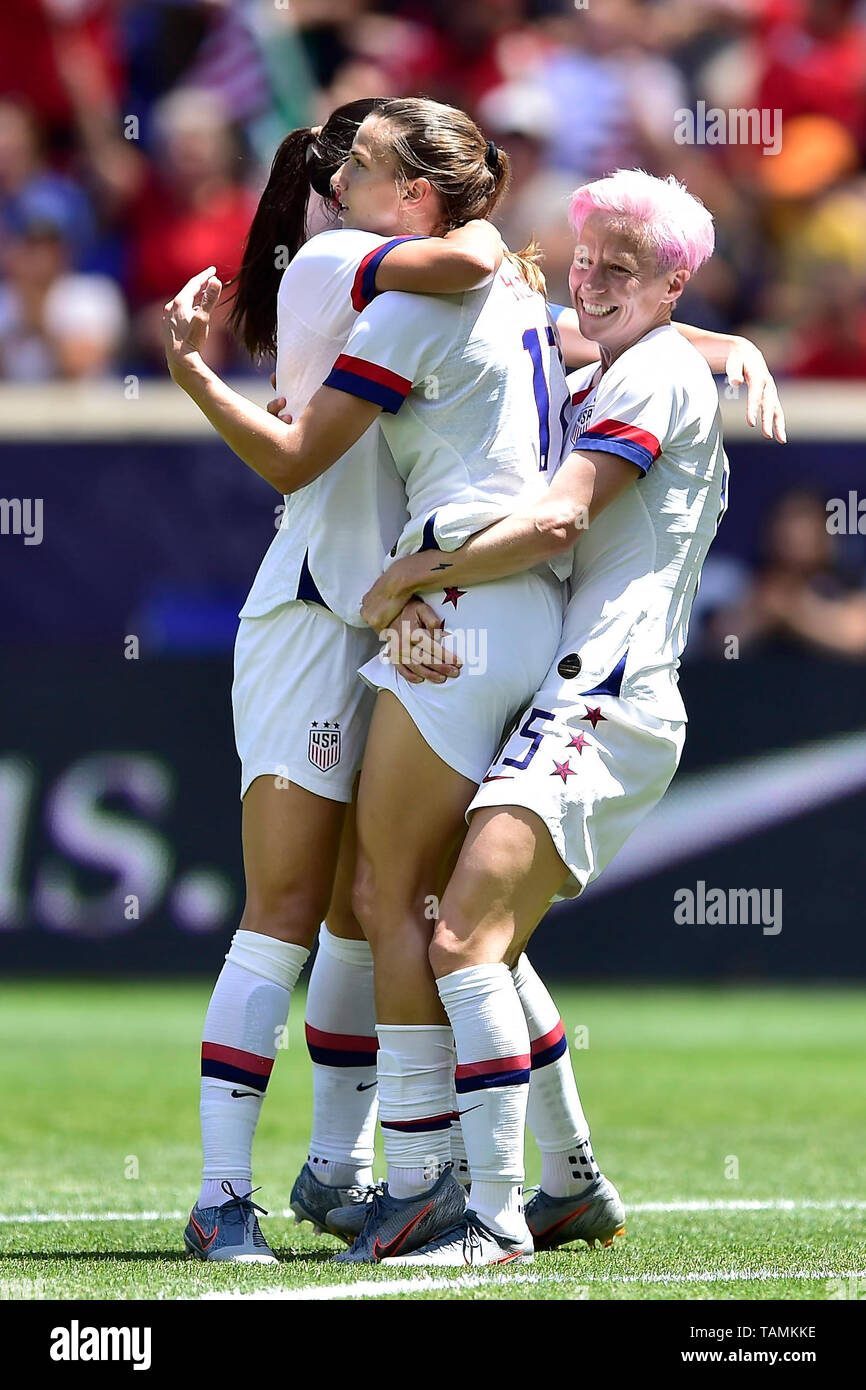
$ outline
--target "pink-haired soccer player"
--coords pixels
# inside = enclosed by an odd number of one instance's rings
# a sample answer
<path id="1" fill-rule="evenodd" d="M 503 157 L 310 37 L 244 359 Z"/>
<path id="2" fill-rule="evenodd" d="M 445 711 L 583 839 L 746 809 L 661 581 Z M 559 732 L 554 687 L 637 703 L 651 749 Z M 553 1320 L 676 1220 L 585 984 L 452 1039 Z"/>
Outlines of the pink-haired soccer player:
<path id="1" fill-rule="evenodd" d="M 472 1178 L 470 1208 L 460 1222 L 417 1251 L 383 1263 L 454 1266 L 495 1264 L 532 1258 L 533 1248 L 581 1238 L 609 1243 L 624 1226 L 624 1210 L 615 1188 L 596 1168 L 588 1141 L 576 1152 L 546 1153 L 547 1171 L 567 1179 L 555 1194 L 542 1188 L 523 1211 L 523 1147 L 532 1046 L 511 969 L 554 897 L 575 897 L 602 871 L 638 823 L 663 795 L 678 766 L 687 717 L 677 685 L 677 668 L 704 559 L 726 507 L 728 467 L 722 444 L 717 391 L 706 363 L 671 325 L 671 311 L 689 278 L 712 253 L 714 237 L 710 212 L 677 181 L 625 170 L 577 190 L 570 211 L 578 241 L 569 283 L 582 334 L 598 343 L 602 360 L 573 374 L 571 447 L 544 500 L 478 533 L 454 553 L 408 556 L 386 572 L 366 600 L 365 614 L 374 625 L 386 622 L 405 594 L 429 588 L 432 563 L 449 565 L 444 581 L 466 589 L 574 550 L 572 589 L 560 644 L 545 680 L 501 748 L 469 809 L 470 829 L 440 908 L 429 957 L 457 1045 L 457 1096 Z"/>

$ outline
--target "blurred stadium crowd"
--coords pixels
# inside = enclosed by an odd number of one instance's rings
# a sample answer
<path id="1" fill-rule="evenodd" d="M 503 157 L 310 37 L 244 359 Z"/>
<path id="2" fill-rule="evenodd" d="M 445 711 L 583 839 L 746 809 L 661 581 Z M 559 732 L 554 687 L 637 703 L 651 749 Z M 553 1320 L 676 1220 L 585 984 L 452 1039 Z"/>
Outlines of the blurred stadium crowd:
<path id="1" fill-rule="evenodd" d="M 274 147 L 288 128 L 321 121 L 336 104 L 368 94 L 421 93 L 465 107 L 512 156 L 515 180 L 500 221 L 507 241 L 519 247 L 534 233 L 546 253 L 549 295 L 563 303 L 572 245 L 565 215 L 567 195 L 579 181 L 627 164 L 678 175 L 713 208 L 719 252 L 683 300 L 682 315 L 708 327 L 740 329 L 757 339 L 778 375 L 866 379 L 866 4 L 848 0 L 448 0 L 5 0 L 0 11 L 0 380 L 30 382 L 160 371 L 159 321 L 162 302 L 192 274 L 213 261 L 224 279 L 236 269 L 246 229 Z M 782 149 L 768 155 L 757 145 L 677 143 L 677 112 L 701 102 L 714 109 L 752 108 L 782 113 Z M 215 364 L 240 370 L 246 366 L 224 334 L 210 352 Z"/>
<path id="2" fill-rule="evenodd" d="M 513 159 L 513 184 L 500 216 L 502 234 L 517 249 L 534 236 L 542 244 L 550 299 L 565 303 L 573 244 L 566 217 L 568 196 L 577 183 L 623 165 L 675 173 L 713 209 L 718 252 L 682 298 L 681 317 L 708 327 L 746 332 L 760 344 L 778 377 L 866 379 L 866 0 L 434 0 L 4 0 L 0 12 L 0 383 L 38 383 L 164 374 L 159 334 L 163 302 L 209 262 L 228 280 L 238 266 L 245 234 L 274 149 L 287 129 L 321 122 L 336 105 L 370 94 L 421 93 L 465 107 Z M 811 450 L 809 468 L 761 503 L 749 563 L 736 543 L 710 556 L 696 606 L 690 655 L 723 655 L 726 634 L 738 633 L 745 652 L 779 644 L 866 660 L 866 551 L 861 534 L 830 534 L 817 455 Z M 756 144 L 680 142 L 678 112 L 708 108 L 781 112 L 781 149 L 769 155 Z M 219 326 L 207 351 L 219 370 L 248 371 L 250 364 Z M 224 641 L 230 645 L 238 596 L 229 582 Z M 770 461 L 784 480 L 794 450 Z M 186 554 L 191 538 L 168 548 Z M 723 533 L 735 541 L 735 517 Z"/>

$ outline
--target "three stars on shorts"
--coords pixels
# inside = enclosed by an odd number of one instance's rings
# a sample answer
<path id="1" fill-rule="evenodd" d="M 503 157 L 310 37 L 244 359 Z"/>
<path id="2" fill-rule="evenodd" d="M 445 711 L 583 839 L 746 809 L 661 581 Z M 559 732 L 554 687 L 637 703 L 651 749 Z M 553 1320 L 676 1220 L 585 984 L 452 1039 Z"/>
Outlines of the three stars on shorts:
<path id="1" fill-rule="evenodd" d="M 570 766 L 570 758 L 561 763 L 554 760 L 554 768 L 550 776 L 560 776 L 564 784 L 567 783 L 568 777 L 576 774 L 576 770 Z M 590 742 L 581 731 L 571 737 L 567 747 L 576 749 L 577 753 L 581 756 L 584 748 L 591 746 Z M 590 722 L 594 730 L 598 722 L 606 721 L 606 717 L 601 712 L 600 707 L 593 707 L 585 706 L 587 713 L 581 718 Z"/>

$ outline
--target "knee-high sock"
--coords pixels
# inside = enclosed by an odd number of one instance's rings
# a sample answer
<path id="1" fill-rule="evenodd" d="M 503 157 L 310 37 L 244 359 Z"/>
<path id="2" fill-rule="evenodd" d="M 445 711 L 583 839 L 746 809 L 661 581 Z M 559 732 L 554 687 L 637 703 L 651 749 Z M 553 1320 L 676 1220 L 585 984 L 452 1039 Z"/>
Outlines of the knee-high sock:
<path id="1" fill-rule="evenodd" d="M 564 1027 L 555 1002 L 526 956 L 522 954 L 511 973 L 528 1023 L 532 1060 L 527 1121 L 542 1156 L 542 1188 L 551 1196 L 576 1195 L 598 1177 L 599 1171 L 592 1153 L 589 1127 L 580 1101 Z"/>
<path id="2" fill-rule="evenodd" d="M 526 1233 L 523 1205 L 524 1162 L 523 1157 L 524 1133 L 530 1069 L 530 1047 L 527 1023 L 511 974 L 504 964 L 467 967 L 449 974 L 437 981 L 440 997 L 452 1025 L 457 1055 L 456 1094 L 471 1175 L 470 1204 L 486 1225 L 508 1236 L 521 1239 Z"/>
<path id="3" fill-rule="evenodd" d="M 450 1160 L 450 1133 L 453 1099 L 454 1055 L 451 1028 L 440 1025 L 378 1025 L 379 1052 L 378 1057 L 379 1111 L 388 1171 L 388 1185 L 391 1195 L 402 1198 L 423 1192 L 435 1183 Z"/>
<path id="4" fill-rule="evenodd" d="M 257 933 L 241 930 L 235 933 L 225 963 L 214 988 L 204 1025 L 201 1055 L 201 1090 L 200 1111 L 203 1154 L 203 1178 L 199 1204 L 205 1206 L 219 1205 L 229 1199 L 221 1189 L 222 1180 L 230 1180 L 239 1196 L 250 1190 L 252 1181 L 251 1150 L 255 1129 L 273 1065 L 283 1037 L 292 991 L 309 953 L 305 948 Z"/>
<path id="5" fill-rule="evenodd" d="M 456 1093 L 454 1070 L 456 1066 L 456 1050 L 454 1050 L 453 1057 L 451 1103 L 452 1115 L 450 1134 L 450 1153 L 454 1178 L 468 1191 L 470 1183 L 470 1174 L 467 1153 L 463 1135 Z"/>
<path id="6" fill-rule="evenodd" d="M 462 1123 L 459 1117 L 459 1109 L 455 1092 L 452 1102 L 453 1111 L 456 1118 L 452 1118 L 450 1134 L 450 1152 L 454 1176 L 457 1181 L 468 1190 L 471 1178 L 465 1142 L 462 1130 Z"/>
<path id="7" fill-rule="evenodd" d="M 306 1037 L 313 1070 L 313 1118 L 308 1160 L 317 1179 L 331 1187 L 371 1183 L 378 1101 L 376 1063 L 378 1044 L 375 1028 L 372 954 L 367 941 L 334 937 L 323 923 L 319 936 L 319 948 L 310 976 L 306 1007 Z"/>

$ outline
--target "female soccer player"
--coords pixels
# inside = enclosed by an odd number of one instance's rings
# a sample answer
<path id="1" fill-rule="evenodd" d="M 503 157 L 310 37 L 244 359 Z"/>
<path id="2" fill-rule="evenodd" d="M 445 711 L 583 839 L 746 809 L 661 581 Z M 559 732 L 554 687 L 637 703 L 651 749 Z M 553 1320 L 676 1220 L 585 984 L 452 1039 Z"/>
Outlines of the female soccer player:
<path id="1" fill-rule="evenodd" d="M 602 871 L 635 826 L 662 796 L 676 770 L 684 740 L 686 715 L 677 686 L 677 669 L 702 564 L 725 509 L 728 469 L 721 438 L 717 392 L 706 365 L 670 324 L 671 310 L 689 277 L 713 252 L 711 215 L 682 185 L 637 171 L 621 171 L 576 191 L 571 211 L 578 244 L 569 282 L 582 333 L 599 342 L 602 363 L 571 378 L 576 408 L 569 453 L 543 502 L 492 527 L 446 557 L 445 582 L 467 588 L 574 551 L 574 586 L 559 646 L 547 676 L 490 766 L 470 807 L 470 830 L 442 901 L 430 951 L 431 966 L 456 1039 L 458 1097 L 472 1178 L 471 1207 L 452 1229 L 389 1263 L 456 1266 L 495 1264 L 532 1258 L 534 1230 L 544 1246 L 581 1236 L 586 1208 L 618 1207 L 619 1196 L 602 1175 L 559 1200 L 541 1189 L 525 1214 L 522 1200 L 524 1124 L 531 1049 L 529 1035 L 508 964 L 519 955 L 554 896 L 574 897 Z M 399 608 L 403 591 L 423 590 L 435 580 L 428 555 L 406 559 L 379 583 L 380 613 Z"/>

